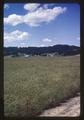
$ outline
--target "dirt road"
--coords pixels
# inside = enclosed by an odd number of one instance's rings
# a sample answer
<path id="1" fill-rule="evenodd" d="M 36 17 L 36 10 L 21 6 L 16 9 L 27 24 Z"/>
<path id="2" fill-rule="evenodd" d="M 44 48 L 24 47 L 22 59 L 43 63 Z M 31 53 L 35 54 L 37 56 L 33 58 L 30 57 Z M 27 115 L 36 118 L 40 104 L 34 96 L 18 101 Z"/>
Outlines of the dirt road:
<path id="1" fill-rule="evenodd" d="M 43 116 L 53 117 L 60 116 L 68 116 L 66 117 L 71 116 L 69 117 L 74 116 L 79 116 L 80 114 L 80 95 L 78 92 L 78 96 L 75 97 L 68 100 L 64 103 L 61 103 L 61 105 L 57 107 L 50 109 L 44 111 L 40 116 L 40 117 Z"/>

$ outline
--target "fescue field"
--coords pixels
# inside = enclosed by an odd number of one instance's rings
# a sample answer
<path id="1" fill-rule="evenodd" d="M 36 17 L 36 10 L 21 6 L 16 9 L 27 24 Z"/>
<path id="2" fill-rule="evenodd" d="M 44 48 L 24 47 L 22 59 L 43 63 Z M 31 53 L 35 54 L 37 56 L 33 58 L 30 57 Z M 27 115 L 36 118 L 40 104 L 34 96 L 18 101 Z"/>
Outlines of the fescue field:
<path id="1" fill-rule="evenodd" d="M 26 116 L 30 117 L 38 115 L 46 108 L 47 108 L 56 104 L 68 97 L 72 95 L 80 89 L 80 56 L 69 56 L 65 57 L 61 56 L 57 57 L 41 57 L 37 56 L 39 57 L 34 57 L 26 58 L 22 57 L 8 58 L 4 58 L 4 112 L 5 116 L 16 116 L 14 117 L 21 116 Z"/>

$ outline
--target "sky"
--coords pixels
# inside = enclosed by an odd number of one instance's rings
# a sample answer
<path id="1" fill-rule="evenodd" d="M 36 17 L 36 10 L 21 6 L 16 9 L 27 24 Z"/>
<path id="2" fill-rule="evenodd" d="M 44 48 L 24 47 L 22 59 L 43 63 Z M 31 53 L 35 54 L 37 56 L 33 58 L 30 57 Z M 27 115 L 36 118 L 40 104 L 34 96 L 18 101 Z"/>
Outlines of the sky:
<path id="1" fill-rule="evenodd" d="M 25 47 L 34 46 L 39 47 L 50 46 L 58 44 L 63 44 L 80 46 L 80 8 L 79 4 L 64 4 L 58 3 L 60 4 L 54 3 L 42 4 L 38 3 L 7 3 L 9 4 L 4 4 L 4 46 L 7 47 Z"/>

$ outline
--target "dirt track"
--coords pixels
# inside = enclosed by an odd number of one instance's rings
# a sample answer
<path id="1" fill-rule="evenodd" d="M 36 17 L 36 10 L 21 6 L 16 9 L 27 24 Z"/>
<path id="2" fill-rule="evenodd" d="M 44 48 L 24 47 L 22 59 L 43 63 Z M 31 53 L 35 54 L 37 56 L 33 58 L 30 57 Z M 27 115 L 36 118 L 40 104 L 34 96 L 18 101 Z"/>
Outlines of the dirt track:
<path id="1" fill-rule="evenodd" d="M 63 103 L 61 103 L 61 105 L 57 107 L 50 109 L 44 111 L 40 116 L 47 116 L 51 117 L 62 116 L 79 116 L 80 114 L 80 95 L 78 92 L 78 96 L 75 97 L 70 99 Z"/>

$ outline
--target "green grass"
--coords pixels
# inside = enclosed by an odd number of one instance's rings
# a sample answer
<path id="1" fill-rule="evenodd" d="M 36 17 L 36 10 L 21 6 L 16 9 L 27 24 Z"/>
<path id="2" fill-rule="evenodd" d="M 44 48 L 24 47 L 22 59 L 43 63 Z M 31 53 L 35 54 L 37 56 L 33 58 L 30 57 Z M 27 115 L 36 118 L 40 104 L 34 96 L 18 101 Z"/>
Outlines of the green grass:
<path id="1" fill-rule="evenodd" d="M 19 57 L 15 58 L 4 58 L 4 112 L 6 116 L 34 116 L 41 112 L 50 105 L 55 103 L 55 104 L 61 101 L 67 97 L 71 95 L 77 91 L 80 87 L 80 57 L 78 56 L 63 57 L 59 56 L 61 57 L 37 57 L 23 58 Z"/>

